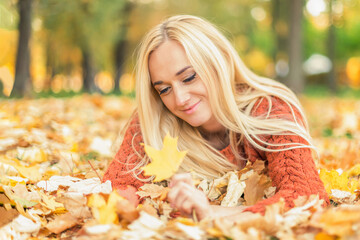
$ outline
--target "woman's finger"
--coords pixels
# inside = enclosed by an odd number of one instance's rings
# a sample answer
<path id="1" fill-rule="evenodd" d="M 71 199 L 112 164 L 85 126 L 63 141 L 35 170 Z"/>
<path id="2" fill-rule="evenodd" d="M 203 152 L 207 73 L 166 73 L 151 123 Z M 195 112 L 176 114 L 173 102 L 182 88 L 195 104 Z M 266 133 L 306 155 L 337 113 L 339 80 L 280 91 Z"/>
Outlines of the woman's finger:
<path id="1" fill-rule="evenodd" d="M 186 214 L 189 215 L 191 215 L 194 209 L 194 202 L 190 199 L 189 198 L 185 198 L 183 202 L 181 204 L 181 211 Z"/>
<path id="2" fill-rule="evenodd" d="M 177 209 L 181 208 L 181 203 L 184 202 L 184 201 L 192 191 L 191 187 L 187 184 L 182 182 L 180 182 L 171 188 L 168 195 L 168 199 L 172 207 L 179 208 Z"/>
<path id="3" fill-rule="evenodd" d="M 172 178 L 170 182 L 169 186 L 172 187 L 180 182 L 183 182 L 189 185 L 194 186 L 192 178 L 190 173 L 183 173 L 179 174 L 175 174 Z"/>

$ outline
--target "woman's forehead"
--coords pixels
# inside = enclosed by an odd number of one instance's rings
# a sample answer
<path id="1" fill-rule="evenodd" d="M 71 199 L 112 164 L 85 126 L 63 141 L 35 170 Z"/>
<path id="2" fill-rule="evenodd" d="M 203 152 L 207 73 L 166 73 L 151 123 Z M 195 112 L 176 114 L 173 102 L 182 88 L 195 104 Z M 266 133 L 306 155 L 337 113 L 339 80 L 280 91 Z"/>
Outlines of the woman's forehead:
<path id="1" fill-rule="evenodd" d="M 151 77 L 153 81 L 164 80 L 161 78 L 166 78 L 173 77 L 179 75 L 186 70 L 191 67 L 190 61 L 189 60 L 184 49 L 181 44 L 175 41 L 167 41 L 162 44 L 155 50 L 151 54 L 149 58 L 149 70 Z"/>

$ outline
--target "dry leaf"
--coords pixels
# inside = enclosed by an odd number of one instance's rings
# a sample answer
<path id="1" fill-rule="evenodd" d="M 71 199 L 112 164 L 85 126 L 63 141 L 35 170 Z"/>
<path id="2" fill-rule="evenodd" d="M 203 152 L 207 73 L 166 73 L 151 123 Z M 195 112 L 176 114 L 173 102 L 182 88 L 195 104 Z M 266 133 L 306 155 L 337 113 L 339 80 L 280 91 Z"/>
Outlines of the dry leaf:
<path id="1" fill-rule="evenodd" d="M 355 180 L 350 180 L 347 175 L 348 174 L 341 174 L 341 175 L 336 171 L 334 170 L 328 171 L 324 169 L 321 169 L 319 174 L 322 181 L 328 194 L 331 194 L 331 189 L 336 189 L 344 191 L 348 191 L 352 193 L 358 188 L 359 184 L 359 182 Z"/>
<path id="2" fill-rule="evenodd" d="M 227 191 L 226 195 L 221 202 L 221 206 L 232 207 L 237 206 L 240 198 L 242 195 L 246 186 L 247 185 L 243 182 L 239 181 L 239 180 L 236 174 L 232 172 L 229 177 Z"/>
<path id="3" fill-rule="evenodd" d="M 17 150 L 17 157 L 23 161 L 27 161 L 29 163 L 39 163 L 47 161 L 47 155 L 43 150 L 36 147 L 24 148 L 18 147 Z"/>
<path id="4" fill-rule="evenodd" d="M 91 213 L 89 208 L 87 205 L 87 198 L 81 193 L 73 193 L 67 192 L 69 193 L 64 194 L 62 198 L 58 199 L 64 204 L 65 209 L 74 217 L 78 219 L 84 219 L 91 218 Z"/>
<path id="5" fill-rule="evenodd" d="M 164 225 L 164 223 L 158 219 L 144 212 L 140 212 L 140 217 L 128 226 L 129 231 L 124 231 L 121 237 L 121 239 L 127 240 L 128 239 L 149 239 L 157 235 L 157 231 Z"/>
<path id="6" fill-rule="evenodd" d="M 52 232 L 56 234 L 60 233 L 63 231 L 76 225 L 78 222 L 77 218 L 76 218 L 70 213 L 64 213 L 66 214 L 59 215 L 55 217 L 55 219 L 50 222 L 46 225 L 46 228 L 50 230 Z"/>
<path id="7" fill-rule="evenodd" d="M 167 192 L 166 188 L 165 188 L 162 186 L 155 184 L 144 184 L 143 186 L 139 188 L 142 191 L 137 191 L 136 194 L 140 196 L 142 198 L 147 197 L 151 197 L 149 198 L 155 199 L 159 197 L 164 193 L 162 192 Z"/>
<path id="8" fill-rule="evenodd" d="M 164 137 L 163 146 L 162 150 L 157 150 L 149 146 L 145 145 L 145 152 L 153 161 L 146 166 L 142 168 L 145 176 L 155 176 L 154 182 L 158 182 L 163 180 L 168 179 L 176 173 L 185 156 L 188 151 L 178 151 L 177 146 L 177 138 L 173 138 L 168 134 Z"/>
<path id="9" fill-rule="evenodd" d="M 265 194 L 264 190 L 271 186 L 271 182 L 267 176 L 263 175 L 259 175 L 258 173 L 254 172 L 249 178 L 245 180 L 245 182 L 246 186 L 244 192 L 244 196 L 246 203 L 246 205 L 252 205 L 254 204 L 263 198 Z"/>
<path id="10" fill-rule="evenodd" d="M 54 196 L 50 195 L 46 195 L 46 194 L 40 191 L 38 192 L 41 197 L 42 201 L 42 202 L 39 203 L 52 211 L 55 211 L 60 209 L 64 209 L 64 205 L 63 204 L 56 201 Z"/>
<path id="11" fill-rule="evenodd" d="M 336 209 L 329 209 L 324 212 L 321 216 L 319 220 L 319 226 L 329 234 L 339 236 L 349 236 L 353 234 L 355 229 L 353 227 L 353 223 L 359 223 L 360 219 L 360 206 L 343 205 Z"/>
<path id="12" fill-rule="evenodd" d="M 109 196 L 107 200 L 107 202 L 102 195 L 98 194 L 93 194 L 89 197 L 88 202 L 88 206 L 91 207 L 91 208 L 93 215 L 97 221 L 101 224 L 105 224 L 118 223 L 118 217 L 116 213 L 117 203 L 119 201 L 121 201 L 125 199 L 119 195 L 116 191 L 113 191 Z"/>
<path id="13" fill-rule="evenodd" d="M 12 221 L 15 218 L 19 215 L 18 211 L 15 211 L 17 210 L 11 208 L 11 209 L 8 210 L 4 208 L 6 207 L 0 206 L 0 217 L 1 215 L 0 222 L 0 228 L 5 225 Z M 0 192 L 0 202 L 2 205 L 4 204 L 2 200 L 1 199 L 2 196 Z"/>
<path id="14" fill-rule="evenodd" d="M 139 217 L 139 213 L 137 209 L 135 208 L 133 204 L 126 200 L 121 200 L 116 203 L 116 212 L 120 217 L 120 219 L 123 219 L 127 221 L 128 222 L 132 222 L 138 218 Z"/>
<path id="15" fill-rule="evenodd" d="M 37 165 L 26 167 L 19 164 L 15 164 L 17 165 L 13 165 L 19 172 L 21 176 L 22 176 L 28 179 L 33 182 L 37 182 L 42 179 L 42 175 L 40 171 L 40 166 Z"/>
<path id="16" fill-rule="evenodd" d="M 132 186 L 128 185 L 127 185 L 125 189 L 118 189 L 116 190 L 119 194 L 121 196 L 128 200 L 131 203 L 136 207 L 139 203 L 139 198 L 137 194 L 136 195 L 137 191 L 136 188 Z"/>
<path id="17" fill-rule="evenodd" d="M 151 233 L 154 238 L 170 238 L 189 239 L 185 232 L 175 226 L 179 224 L 206 232 L 206 238 L 260 239 L 269 239 L 273 237 L 280 239 L 360 239 L 359 201 L 360 145 L 360 107 L 358 99 L 302 99 L 306 111 L 310 117 L 310 127 L 315 145 L 319 150 L 319 165 L 323 169 L 320 173 L 333 204 L 324 209 L 318 200 L 313 205 L 309 203 L 315 199 L 299 199 L 294 202 L 296 207 L 284 213 L 284 203 L 280 202 L 266 207 L 265 216 L 258 215 L 255 217 L 239 214 L 239 223 L 235 226 L 222 221 L 218 226 L 210 222 L 196 222 L 182 218 L 169 218 L 177 216 L 166 201 L 166 189 L 157 197 L 150 190 L 144 201 L 135 208 L 127 201 L 105 194 L 95 195 L 91 214 L 83 193 L 92 193 L 96 190 L 106 188 L 105 192 L 111 193 L 110 183 L 102 185 L 99 180 L 87 180 L 95 176 L 93 168 L 101 177 L 112 158 L 114 151 L 118 150 L 120 142 L 112 143 L 109 139 L 122 139 L 116 135 L 128 120 L 123 117 L 130 116 L 133 105 L 121 98 L 83 95 L 74 98 L 62 99 L 51 99 L 9 100 L 3 99 L 0 104 L 0 191 L 4 191 L 13 196 L 11 203 L 3 201 L 3 210 L 15 212 L 14 205 L 21 216 L 0 229 L 0 239 L 43 239 L 50 238 L 105 239 L 119 239 L 123 231 L 129 230 L 130 237 L 139 238 L 139 233 Z M 226 196 L 235 195 L 230 173 L 213 180 L 205 180 L 192 171 L 192 176 L 200 182 L 199 186 L 208 196 L 213 204 L 220 204 Z M 46 229 L 47 222 L 52 222 L 55 215 L 66 210 L 68 213 L 80 219 L 79 228 L 65 229 L 62 233 L 55 234 Z M 234 172 L 239 178 L 238 183 L 249 181 L 255 172 L 262 177 L 267 171 L 263 161 L 257 161 L 251 165 L 250 161 L 243 170 Z M 154 216 L 163 225 L 153 229 L 146 224 L 140 224 L 138 230 L 125 229 L 130 222 L 136 222 L 140 212 L 145 212 Z M 135 189 L 124 189 L 120 194 L 132 202 L 136 202 Z M 46 191 L 40 201 L 43 205 L 38 204 L 31 206 L 38 202 L 36 195 L 41 194 L 34 191 L 37 181 Z M 121 222 L 99 225 L 98 219 L 101 214 L 102 219 L 118 217 Z M 274 188 L 265 188 L 265 197 L 270 197 L 274 192 Z M 267 183 L 267 178 L 260 177 L 254 187 Z M 60 175 L 56 184 L 51 177 L 55 175 Z M 323 137 L 324 130 L 331 132 L 330 136 Z M 57 206 L 61 201 L 65 208 Z M 245 200 L 240 196 L 240 202 Z M 92 166 L 88 164 L 90 158 Z M 172 147 L 176 149 L 176 143 Z"/>
<path id="18" fill-rule="evenodd" d="M 203 239 L 204 231 L 199 228 L 199 226 L 191 226 L 185 225 L 181 223 L 177 222 L 176 225 L 177 228 L 181 230 L 181 231 L 185 233 L 186 237 L 188 237 L 190 239 L 199 240 Z"/>

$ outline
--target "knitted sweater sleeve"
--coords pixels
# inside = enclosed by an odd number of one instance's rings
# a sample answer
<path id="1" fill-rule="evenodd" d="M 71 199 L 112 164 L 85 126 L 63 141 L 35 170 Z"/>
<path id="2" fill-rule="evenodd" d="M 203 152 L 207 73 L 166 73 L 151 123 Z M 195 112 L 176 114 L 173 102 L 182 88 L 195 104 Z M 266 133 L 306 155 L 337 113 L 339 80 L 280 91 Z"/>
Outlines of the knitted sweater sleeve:
<path id="1" fill-rule="evenodd" d="M 253 147 L 246 139 L 244 143 L 245 153 L 251 162 L 261 159 L 267 163 L 269 176 L 276 189 L 275 195 L 267 199 L 261 201 L 245 209 L 247 211 L 264 214 L 266 206 L 278 202 L 282 197 L 285 201 L 285 207 L 290 208 L 294 207 L 293 200 L 300 196 L 309 196 L 313 194 L 318 194 L 320 198 L 325 201 L 324 205 L 329 204 L 329 200 L 323 184 L 318 175 L 312 155 L 311 149 L 307 148 L 300 148 L 288 150 L 272 152 L 259 150 Z M 290 107 L 284 102 L 277 98 L 271 98 L 272 106 L 269 117 L 274 118 L 280 118 L 290 120 L 294 120 Z M 298 143 L 307 144 L 304 139 L 296 135 L 272 135 L 260 137 L 268 143 L 273 144 Z M 264 98 L 256 103 L 251 115 L 255 116 L 266 115 L 269 108 L 269 102 Z M 262 145 L 266 148 L 270 149 L 280 149 L 285 148 L 280 146 L 266 146 Z M 301 121 L 301 117 L 300 113 L 294 110 L 297 121 Z"/>
<path id="2" fill-rule="evenodd" d="M 140 128 L 138 116 L 136 114 L 128 125 L 128 126 L 124 135 L 123 141 L 118 151 L 113 160 L 110 164 L 103 177 L 103 181 L 110 180 L 113 188 L 122 189 L 126 188 L 128 184 L 129 185 L 134 187 L 137 189 L 142 186 L 144 182 L 136 178 L 134 174 L 131 170 L 138 164 L 145 154 L 144 148 L 141 144 L 143 140 Z M 141 179 L 145 178 L 142 173 L 137 176 Z"/>

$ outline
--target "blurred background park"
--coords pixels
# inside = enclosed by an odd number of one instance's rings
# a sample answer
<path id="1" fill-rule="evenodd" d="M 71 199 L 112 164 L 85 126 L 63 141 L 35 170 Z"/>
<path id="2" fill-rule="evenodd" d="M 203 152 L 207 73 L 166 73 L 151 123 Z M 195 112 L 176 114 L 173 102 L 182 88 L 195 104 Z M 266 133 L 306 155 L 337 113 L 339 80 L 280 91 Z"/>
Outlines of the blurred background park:
<path id="1" fill-rule="evenodd" d="M 325 95 L 331 94 L 360 96 L 360 43 L 360 0 L 193 0 L 36 0 L 0 0 L 0 94 L 4 97 L 13 96 L 17 97 L 60 96 L 70 96 L 86 92 L 108 94 L 133 94 L 134 82 L 133 70 L 136 58 L 134 52 L 145 32 L 165 18 L 175 14 L 189 14 L 201 16 L 216 24 L 231 41 L 244 61 L 254 72 L 283 82 L 297 93 Z"/>

